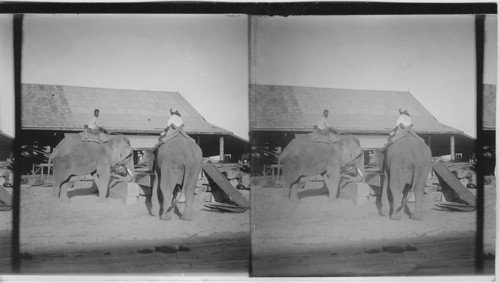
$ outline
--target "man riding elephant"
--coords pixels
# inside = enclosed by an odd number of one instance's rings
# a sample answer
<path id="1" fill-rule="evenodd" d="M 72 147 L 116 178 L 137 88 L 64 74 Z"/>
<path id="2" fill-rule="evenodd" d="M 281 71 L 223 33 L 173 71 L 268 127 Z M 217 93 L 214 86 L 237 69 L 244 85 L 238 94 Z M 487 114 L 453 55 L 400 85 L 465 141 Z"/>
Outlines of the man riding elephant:
<path id="1" fill-rule="evenodd" d="M 167 141 L 171 138 L 179 133 L 183 135 L 185 138 L 192 139 L 183 131 L 184 123 L 180 114 L 177 109 L 175 112 L 170 109 L 170 113 L 171 115 L 168 120 L 167 122 L 167 126 L 164 130 L 160 135 L 157 146 L 158 146 Z"/>
<path id="2" fill-rule="evenodd" d="M 107 143 L 88 142 L 82 139 L 80 135 L 73 135 L 65 138 L 56 146 L 49 159 L 49 165 L 53 163 L 54 182 L 52 192 L 52 197 L 59 197 L 63 200 L 68 200 L 67 190 L 68 182 L 72 176 L 82 176 L 88 174 L 92 174 L 99 191 L 99 201 L 103 202 L 107 197 L 111 174 L 117 171 L 125 171 L 130 176 L 125 179 L 120 177 L 115 174 L 113 176 L 126 181 L 132 180 L 134 167 L 133 164 L 132 149 L 130 145 L 130 141 L 124 136 L 119 135 L 109 136 Z"/>
<path id="3" fill-rule="evenodd" d="M 88 124 L 84 125 L 84 130 L 85 140 L 88 140 L 88 133 L 92 134 L 97 136 L 98 142 L 102 142 L 105 141 L 105 135 L 103 134 L 107 133 L 106 129 L 98 122 L 98 118 L 100 113 L 100 109 L 96 109 L 95 108 L 93 117 L 91 119 Z"/>
<path id="4" fill-rule="evenodd" d="M 399 114 L 400 114 L 396 122 L 396 126 L 393 130 L 389 135 L 388 141 L 387 145 L 390 145 L 408 132 L 416 138 L 421 139 L 417 134 L 413 132 L 412 128 L 413 126 L 413 122 L 411 117 L 406 108 L 403 107 L 399 109 Z"/>
<path id="5" fill-rule="evenodd" d="M 326 137 L 326 141 L 333 142 L 335 141 L 334 131 L 332 126 L 330 124 L 327 119 L 329 114 L 329 112 L 326 108 L 323 112 L 323 115 L 316 125 L 313 126 L 313 134 L 312 139 L 315 141 L 320 141 L 319 136 Z"/>
<path id="6" fill-rule="evenodd" d="M 288 144 L 280 156 L 279 161 L 282 165 L 284 184 L 284 189 L 289 190 L 289 196 L 292 201 L 297 202 L 297 186 L 302 176 L 313 176 L 318 174 L 322 175 L 328 188 L 330 201 L 336 200 L 341 178 L 343 178 L 353 181 L 361 181 L 363 177 L 363 156 L 359 141 L 354 137 L 350 135 L 339 135 L 338 142 L 315 142 L 308 136 L 297 137 Z M 351 176 L 353 171 L 356 177 Z M 343 172 L 349 172 L 347 175 Z"/>

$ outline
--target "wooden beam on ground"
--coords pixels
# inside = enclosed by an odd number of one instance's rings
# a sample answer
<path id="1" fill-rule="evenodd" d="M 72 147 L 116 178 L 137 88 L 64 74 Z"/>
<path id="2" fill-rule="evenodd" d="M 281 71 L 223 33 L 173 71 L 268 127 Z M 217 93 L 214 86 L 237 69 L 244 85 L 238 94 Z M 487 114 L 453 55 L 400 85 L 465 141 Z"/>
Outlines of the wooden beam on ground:
<path id="1" fill-rule="evenodd" d="M 214 165 L 208 164 L 204 164 L 202 168 L 207 175 L 230 197 L 232 201 L 236 202 L 239 205 L 243 207 L 250 207 L 250 203 L 237 189 L 233 187 L 224 175 L 222 175 Z"/>

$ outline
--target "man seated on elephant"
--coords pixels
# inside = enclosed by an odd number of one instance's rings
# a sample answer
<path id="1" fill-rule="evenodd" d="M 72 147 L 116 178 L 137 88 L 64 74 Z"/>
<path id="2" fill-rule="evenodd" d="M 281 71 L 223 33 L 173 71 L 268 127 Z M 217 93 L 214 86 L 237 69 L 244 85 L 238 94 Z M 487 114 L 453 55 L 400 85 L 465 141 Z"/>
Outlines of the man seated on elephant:
<path id="1" fill-rule="evenodd" d="M 406 108 L 400 108 L 399 111 L 400 116 L 398 118 L 396 122 L 396 126 L 390 134 L 389 133 L 388 144 L 390 144 L 391 143 L 393 138 L 403 132 L 403 131 L 411 129 L 412 126 L 413 128 L 413 124 L 412 119 Z"/>
<path id="2" fill-rule="evenodd" d="M 85 131 L 85 139 L 88 139 L 87 132 L 89 132 L 98 136 L 98 138 L 99 142 L 105 138 L 101 138 L 101 133 L 102 135 L 107 132 L 104 127 L 100 125 L 98 121 L 99 113 L 100 113 L 99 109 L 95 109 L 93 117 L 91 119 L 88 124 L 86 124 L 84 128 L 85 128 L 84 133 Z"/>
<path id="3" fill-rule="evenodd" d="M 323 115 L 316 125 L 314 125 L 314 129 L 313 140 L 317 140 L 318 138 L 318 133 L 323 136 L 327 136 L 331 142 L 331 140 L 333 140 L 332 134 L 333 130 L 327 119 L 329 114 L 329 110 L 325 109 L 323 112 Z"/>
<path id="4" fill-rule="evenodd" d="M 166 127 L 162 133 L 161 133 L 159 138 L 158 145 L 165 142 L 175 135 L 175 134 L 180 133 L 187 138 L 191 138 L 182 130 L 184 126 L 184 124 L 182 118 L 178 110 L 174 111 L 173 112 L 171 108 L 170 111 L 171 115 L 167 122 L 167 129 Z"/>
<path id="5" fill-rule="evenodd" d="M 396 126 L 392 132 L 390 133 L 390 137 L 392 137 L 404 130 L 408 128 L 411 128 L 413 125 L 412 119 L 406 108 L 400 108 L 399 111 L 400 116 L 398 118 L 396 122 Z"/>

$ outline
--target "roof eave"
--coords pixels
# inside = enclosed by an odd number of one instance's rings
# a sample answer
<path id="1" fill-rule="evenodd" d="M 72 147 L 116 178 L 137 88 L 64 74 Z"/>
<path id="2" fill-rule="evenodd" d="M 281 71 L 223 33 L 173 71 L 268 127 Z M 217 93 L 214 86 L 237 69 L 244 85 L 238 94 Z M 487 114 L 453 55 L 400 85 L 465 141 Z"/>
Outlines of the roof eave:
<path id="1" fill-rule="evenodd" d="M 379 129 L 375 130 L 361 129 L 350 129 L 336 128 L 336 130 L 353 134 L 388 134 L 394 129 Z M 288 132 L 312 132 L 312 129 L 308 128 L 252 128 L 251 131 L 267 131 Z M 418 134 L 457 134 L 466 135 L 462 131 L 456 130 L 445 131 L 439 130 L 413 130 Z"/>
<path id="2" fill-rule="evenodd" d="M 47 127 L 27 126 L 23 126 L 21 130 L 30 130 L 53 131 L 76 132 L 84 131 L 80 128 L 66 127 Z M 156 135 L 160 134 L 162 130 L 133 130 L 129 129 L 111 128 L 106 129 L 111 132 L 115 132 L 125 134 L 145 134 Z M 197 131 L 186 131 L 187 134 L 191 134 L 196 135 L 194 134 L 211 135 L 232 135 L 232 133 L 228 131 L 215 131 L 211 132 Z"/>

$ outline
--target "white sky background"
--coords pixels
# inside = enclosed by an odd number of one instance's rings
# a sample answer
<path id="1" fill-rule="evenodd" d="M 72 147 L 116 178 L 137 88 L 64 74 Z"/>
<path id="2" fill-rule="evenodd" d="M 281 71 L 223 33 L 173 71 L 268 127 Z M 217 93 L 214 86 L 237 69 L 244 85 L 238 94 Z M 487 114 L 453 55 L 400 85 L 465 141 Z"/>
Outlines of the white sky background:
<path id="1" fill-rule="evenodd" d="M 476 138 L 476 89 L 474 16 L 344 16 L 312 17 L 302 16 L 300 17 L 260 17 L 252 23 L 254 29 L 252 37 L 252 83 L 351 89 L 410 91 L 440 122 L 456 128 Z M 487 61 L 484 82 L 496 84 L 496 17 L 488 17 L 486 25 L 486 55 Z"/>
<path id="2" fill-rule="evenodd" d="M 247 88 L 248 68 L 247 17 L 213 16 L 95 15 L 38 16 L 26 16 L 24 24 L 23 82 L 99 87 L 179 91 L 209 122 L 227 129 L 244 138 L 248 138 L 248 103 Z M 253 70 L 255 83 L 283 84 L 354 89 L 408 90 L 441 122 L 461 130 L 475 138 L 474 20 L 472 16 L 362 16 L 259 18 L 258 39 L 252 45 L 259 48 L 259 65 Z M 12 40 L 12 15 L 0 15 L 0 130 L 14 137 L 13 61 Z M 496 58 L 497 24 L 496 16 L 486 16 L 486 54 L 484 82 L 496 84 Z"/>
<path id="3" fill-rule="evenodd" d="M 6 134 L 14 138 L 15 131 L 14 98 L 14 84 L 13 39 L 13 16 L 9 15 L 0 15 L 0 129 Z"/>
<path id="4" fill-rule="evenodd" d="M 178 91 L 208 122 L 226 129 L 243 138 L 248 139 L 248 20 L 246 16 L 208 15 L 27 15 L 24 20 L 24 30 L 22 76 L 22 83 L 58 84 L 62 85 L 128 89 L 168 91 Z"/>

